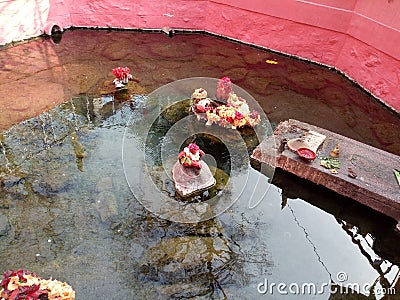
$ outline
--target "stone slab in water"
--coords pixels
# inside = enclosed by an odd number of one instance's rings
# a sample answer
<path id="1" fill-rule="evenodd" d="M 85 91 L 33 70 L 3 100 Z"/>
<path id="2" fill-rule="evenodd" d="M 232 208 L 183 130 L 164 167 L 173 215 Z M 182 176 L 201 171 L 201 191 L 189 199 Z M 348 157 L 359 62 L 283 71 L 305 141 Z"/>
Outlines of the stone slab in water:
<path id="1" fill-rule="evenodd" d="M 186 197 L 192 195 L 210 188 L 215 185 L 216 181 L 208 166 L 204 161 L 200 161 L 201 169 L 197 169 L 185 167 L 181 165 L 179 161 L 177 161 L 174 166 L 172 172 L 175 185 L 177 191 L 181 196 Z"/>
<path id="2" fill-rule="evenodd" d="M 196 281 L 209 276 L 211 272 L 218 274 L 218 271 L 222 271 L 231 259 L 232 253 L 228 242 L 225 238 L 218 236 L 180 236 L 176 237 L 168 237 L 164 238 L 154 246 L 148 249 L 141 258 L 140 267 L 140 272 L 145 278 L 166 283 L 174 283 L 186 281 L 190 278 Z"/>
<path id="3" fill-rule="evenodd" d="M 400 189 L 393 172 L 393 168 L 400 169 L 400 157 L 327 130 L 305 123 L 291 119 L 279 123 L 270 137 L 263 141 L 253 152 L 252 157 L 253 161 L 270 166 L 274 166 L 328 188 L 342 195 L 353 199 L 398 221 L 397 229 L 400 230 Z M 341 165 L 337 174 L 333 174 L 327 169 L 321 166 L 318 158 L 313 161 L 307 161 L 301 158 L 297 154 L 282 146 L 282 139 L 297 138 L 310 130 L 326 135 L 326 139 L 317 152 L 318 157 L 327 156 L 337 143 L 340 148 L 339 160 Z M 350 178 L 349 173 L 349 167 L 357 174 L 357 178 Z"/>

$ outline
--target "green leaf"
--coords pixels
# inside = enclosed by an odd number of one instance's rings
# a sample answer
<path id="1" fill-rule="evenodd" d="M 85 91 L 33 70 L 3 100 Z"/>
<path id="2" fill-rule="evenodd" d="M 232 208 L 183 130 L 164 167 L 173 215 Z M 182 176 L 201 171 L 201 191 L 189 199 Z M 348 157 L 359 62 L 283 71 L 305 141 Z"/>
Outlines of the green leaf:
<path id="1" fill-rule="evenodd" d="M 341 165 L 339 160 L 336 158 L 325 156 L 321 157 L 320 158 L 320 165 L 328 169 L 339 169 Z"/>
<path id="2" fill-rule="evenodd" d="M 400 172 L 398 170 L 394 169 L 393 170 L 393 171 L 396 177 L 398 183 L 400 186 Z"/>

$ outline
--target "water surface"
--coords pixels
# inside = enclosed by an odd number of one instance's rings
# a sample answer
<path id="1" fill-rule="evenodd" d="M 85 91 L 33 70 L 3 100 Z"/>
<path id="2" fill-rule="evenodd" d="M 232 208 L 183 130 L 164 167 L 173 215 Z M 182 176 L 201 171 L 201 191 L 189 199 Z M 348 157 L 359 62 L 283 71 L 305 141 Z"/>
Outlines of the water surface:
<path id="1" fill-rule="evenodd" d="M 2 50 L 0 54 L 5 67 L 0 71 L 2 100 L 1 123 L 4 130 L 0 139 L 0 270 L 23 268 L 70 283 L 77 292 L 77 299 L 169 299 L 173 298 L 220 299 L 279 299 L 283 297 L 277 290 L 260 295 L 257 287 L 266 280 L 270 283 L 301 284 L 313 282 L 318 288 L 329 282 L 339 283 L 338 274 L 348 274 L 345 282 L 387 287 L 395 283 L 399 272 L 398 238 L 393 231 L 395 222 L 352 201 L 281 172 L 277 172 L 265 198 L 256 208 L 248 209 L 250 197 L 260 197 L 269 186 L 266 178 L 258 183 L 256 189 L 245 190 L 242 197 L 226 212 L 206 222 L 193 225 L 175 223 L 158 218 L 143 208 L 132 193 L 125 178 L 121 152 L 126 125 L 137 105 L 146 99 L 140 95 L 124 100 L 110 96 L 100 96 L 112 79 L 111 68 L 128 65 L 140 81 L 135 87 L 136 91 L 150 91 L 172 81 L 188 77 L 203 76 L 219 78 L 226 75 L 256 98 L 273 124 L 288 118 L 296 118 L 346 135 L 391 152 L 400 153 L 397 136 L 400 126 L 398 117 L 378 104 L 373 99 L 337 74 L 290 58 L 209 36 L 178 34 L 171 39 L 159 34 L 78 30 L 65 32 L 60 44 L 54 44 L 49 40 L 38 40 Z M 295 296 L 301 299 L 332 297 L 328 289 L 320 294 Z M 259 173 L 250 168 L 249 182 L 259 179 Z M 272 65 L 265 63 L 265 59 L 275 59 L 279 64 Z M 21 111 L 24 121 L 14 118 Z"/>

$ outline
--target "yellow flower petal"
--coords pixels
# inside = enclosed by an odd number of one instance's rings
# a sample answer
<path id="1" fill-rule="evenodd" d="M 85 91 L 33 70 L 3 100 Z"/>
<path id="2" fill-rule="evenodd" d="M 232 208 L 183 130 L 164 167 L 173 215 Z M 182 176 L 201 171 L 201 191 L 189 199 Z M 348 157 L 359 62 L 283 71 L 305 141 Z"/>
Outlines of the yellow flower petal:
<path id="1" fill-rule="evenodd" d="M 17 276 L 12 276 L 10 279 L 9 284 L 8 282 L 7 289 L 10 291 L 12 291 L 16 289 L 20 286 L 19 279 L 19 277 Z"/>

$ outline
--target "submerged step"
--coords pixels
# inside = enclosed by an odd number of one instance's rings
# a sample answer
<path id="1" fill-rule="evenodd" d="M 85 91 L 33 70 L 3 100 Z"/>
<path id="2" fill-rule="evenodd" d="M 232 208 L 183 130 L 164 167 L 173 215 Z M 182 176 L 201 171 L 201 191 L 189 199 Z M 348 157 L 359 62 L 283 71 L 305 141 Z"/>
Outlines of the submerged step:
<path id="1" fill-rule="evenodd" d="M 400 169 L 400 157 L 322 128 L 292 119 L 279 123 L 272 135 L 265 140 L 253 151 L 252 158 L 255 162 L 279 168 L 315 183 L 326 187 L 341 195 L 351 198 L 398 221 L 397 230 L 400 230 L 400 187 L 393 170 Z M 295 139 L 305 140 L 311 132 L 320 134 L 326 137 L 317 150 L 317 157 L 313 160 L 307 160 L 301 157 L 287 146 L 286 142 Z M 337 146 L 340 150 L 337 158 L 333 159 L 330 154 Z M 333 166 L 325 163 L 325 167 L 320 164 L 325 162 L 332 162 Z"/>

